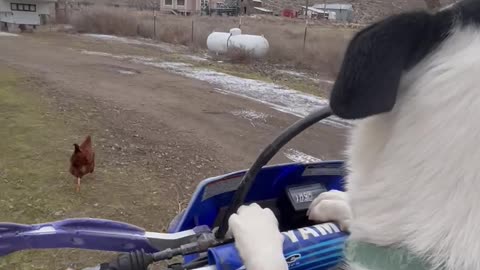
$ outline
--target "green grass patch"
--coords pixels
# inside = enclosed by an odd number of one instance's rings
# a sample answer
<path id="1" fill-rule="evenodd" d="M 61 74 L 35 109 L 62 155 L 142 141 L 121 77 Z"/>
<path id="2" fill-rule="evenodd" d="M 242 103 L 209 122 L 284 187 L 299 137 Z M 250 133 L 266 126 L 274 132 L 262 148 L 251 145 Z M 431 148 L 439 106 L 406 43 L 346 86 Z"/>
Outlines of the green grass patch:
<path id="1" fill-rule="evenodd" d="M 20 87 L 21 76 L 12 71 L 1 68 L 0 73 L 0 125 L 0 139 L 0 188 L 0 221 L 5 222 L 28 223 L 39 223 L 53 220 L 58 215 L 72 211 L 74 206 L 82 203 L 81 197 L 73 196 L 73 182 L 68 175 L 68 158 L 69 154 L 66 139 L 71 138 L 67 128 L 59 121 L 51 116 L 38 98 Z M 0 260 L 0 269 L 51 269 L 52 258 L 37 254 L 33 256 L 31 251 L 12 255 Z"/>
<path id="2" fill-rule="evenodd" d="M 31 224 L 48 222 L 68 218 L 79 218 L 86 217 L 111 219 L 143 226 L 148 230 L 160 231 L 175 213 L 174 202 L 166 202 L 162 199 L 162 205 L 157 205 L 158 198 L 166 195 L 159 188 L 158 178 L 155 173 L 133 163 L 120 168 L 113 165 L 116 158 L 100 147 L 100 131 L 105 129 L 93 121 L 83 118 L 91 105 L 81 100 L 75 100 L 69 113 L 59 113 L 48 95 L 41 95 L 42 91 L 36 91 L 39 86 L 12 70 L 0 67 L 0 139 L 0 222 L 9 222 Z M 91 266 L 106 260 L 111 255 L 94 251 L 69 250 L 25 251 L 12 254 L 0 260 L 0 269 L 43 270 L 66 269 L 71 263 L 77 268 Z M 73 143 L 80 143 L 89 132 L 93 133 L 93 141 L 96 154 L 97 167 L 94 175 L 87 175 L 83 181 L 81 193 L 75 193 L 74 178 L 68 171 L 70 156 L 73 150 Z"/>
<path id="3" fill-rule="evenodd" d="M 18 87 L 19 76 L 13 72 L 2 70 L 0 74 L 0 126 L 0 136 L 1 140 L 0 149 L 1 154 L 0 159 L 0 182 L 3 187 L 0 191 L 0 220 L 5 221 L 22 223 L 43 222 L 51 218 L 60 211 L 66 212 L 79 201 L 68 192 L 72 184 L 67 182 L 68 159 L 65 158 L 68 154 L 65 139 L 69 138 L 65 127 L 50 117 L 43 107 L 37 97 L 32 96 Z"/>

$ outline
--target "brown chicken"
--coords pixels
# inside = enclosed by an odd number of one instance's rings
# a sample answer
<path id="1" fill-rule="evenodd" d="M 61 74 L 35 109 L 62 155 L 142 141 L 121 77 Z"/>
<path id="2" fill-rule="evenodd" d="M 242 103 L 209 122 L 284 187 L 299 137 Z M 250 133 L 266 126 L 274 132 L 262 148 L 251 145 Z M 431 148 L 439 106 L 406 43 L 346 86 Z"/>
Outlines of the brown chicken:
<path id="1" fill-rule="evenodd" d="M 95 162 L 95 154 L 93 149 L 91 136 L 89 134 L 85 140 L 80 146 L 78 144 L 74 144 L 74 152 L 70 159 L 70 173 L 77 178 L 76 181 L 76 191 L 79 192 L 80 190 L 81 178 L 87 174 L 94 172 Z"/>

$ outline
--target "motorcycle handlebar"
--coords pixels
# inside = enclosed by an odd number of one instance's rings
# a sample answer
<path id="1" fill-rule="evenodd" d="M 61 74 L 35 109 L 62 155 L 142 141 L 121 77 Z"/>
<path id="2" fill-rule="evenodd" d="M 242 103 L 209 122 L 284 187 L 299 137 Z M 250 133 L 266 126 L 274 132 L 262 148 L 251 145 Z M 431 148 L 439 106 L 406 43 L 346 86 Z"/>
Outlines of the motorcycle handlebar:
<path id="1" fill-rule="evenodd" d="M 143 268 L 137 268 L 136 266 L 128 265 L 119 265 L 114 262 L 109 262 L 111 263 L 104 263 L 97 266 L 98 267 L 82 269 L 83 270 L 146 270 L 148 269 L 148 265 Z M 201 267 L 192 269 L 190 270 L 217 270 L 217 267 L 214 265 L 209 265 Z"/>

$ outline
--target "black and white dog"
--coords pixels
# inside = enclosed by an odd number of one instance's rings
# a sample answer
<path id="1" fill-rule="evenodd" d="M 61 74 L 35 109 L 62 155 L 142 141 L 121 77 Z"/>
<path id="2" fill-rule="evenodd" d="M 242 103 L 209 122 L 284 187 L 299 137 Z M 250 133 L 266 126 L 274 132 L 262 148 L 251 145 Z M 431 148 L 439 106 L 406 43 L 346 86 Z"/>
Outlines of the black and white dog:
<path id="1" fill-rule="evenodd" d="M 465 0 L 433 14 L 421 11 L 396 15 L 374 24 L 358 33 L 349 44 L 342 67 L 332 92 L 330 102 L 333 112 L 340 117 L 356 120 L 356 126 L 352 129 L 347 154 L 349 174 L 347 178 L 347 192 L 329 192 L 322 194 L 312 203 L 308 214 L 311 219 L 320 222 L 335 220 L 351 233 L 346 248 L 349 269 L 382 270 L 411 269 L 480 270 L 480 0 Z M 256 205 L 243 206 L 230 220 L 231 230 L 236 240 L 236 244 L 248 270 L 283 270 L 288 268 L 282 256 L 282 236 L 279 232 L 276 219 L 271 212 Z"/>

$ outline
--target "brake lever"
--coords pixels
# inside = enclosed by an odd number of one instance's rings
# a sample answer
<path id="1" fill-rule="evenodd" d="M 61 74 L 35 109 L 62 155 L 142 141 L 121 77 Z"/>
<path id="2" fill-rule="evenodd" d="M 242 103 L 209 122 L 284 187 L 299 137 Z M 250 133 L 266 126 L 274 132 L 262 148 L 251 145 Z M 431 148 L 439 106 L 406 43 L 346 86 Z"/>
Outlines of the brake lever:
<path id="1" fill-rule="evenodd" d="M 216 239 L 213 233 L 204 233 L 199 235 L 197 241 L 182 245 L 177 248 L 168 248 L 156 253 L 146 253 L 143 249 L 134 251 L 129 253 L 125 253 L 118 256 L 115 259 L 108 263 L 101 264 L 99 270 L 147 270 L 152 263 L 170 259 L 176 256 L 185 255 L 207 251 L 211 247 L 227 243 L 233 241 L 233 239 L 220 240 Z"/>

